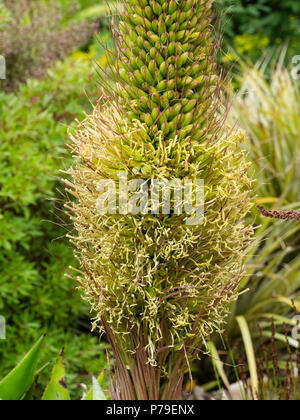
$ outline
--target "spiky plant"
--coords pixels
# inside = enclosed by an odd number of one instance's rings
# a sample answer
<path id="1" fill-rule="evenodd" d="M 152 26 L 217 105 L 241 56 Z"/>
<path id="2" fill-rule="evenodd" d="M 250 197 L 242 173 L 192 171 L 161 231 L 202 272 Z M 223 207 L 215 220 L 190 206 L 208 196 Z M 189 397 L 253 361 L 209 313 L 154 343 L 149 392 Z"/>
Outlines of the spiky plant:
<path id="1" fill-rule="evenodd" d="M 294 78 L 294 72 L 284 67 L 285 49 L 274 57 L 268 56 L 262 61 L 253 65 L 240 60 L 241 73 L 238 79 L 240 89 L 239 93 L 231 92 L 232 104 L 229 117 L 234 125 L 237 121 L 247 134 L 245 144 L 258 179 L 256 185 L 257 202 L 265 207 L 267 211 L 260 208 L 263 218 L 257 212 L 256 223 L 259 227 L 256 231 L 256 239 L 250 249 L 247 264 L 249 273 L 240 286 L 251 290 L 242 296 L 233 305 L 227 329 L 231 344 L 241 336 L 235 319 L 237 315 L 244 315 L 254 336 L 257 331 L 257 323 L 264 325 L 265 319 L 270 315 L 290 318 L 294 315 L 291 300 L 299 301 L 300 275 L 299 239 L 300 227 L 299 221 L 300 171 L 300 84 Z M 277 216 L 286 220 L 276 220 Z"/>
<path id="2" fill-rule="evenodd" d="M 211 0 L 129 0 L 124 3 L 124 10 L 119 23 L 113 26 L 117 58 L 112 67 L 112 82 L 108 85 L 102 80 L 103 94 L 92 116 L 88 117 L 71 137 L 73 154 L 79 159 L 68 172 L 73 177 L 73 182 L 66 181 L 68 190 L 77 199 L 67 204 L 77 234 L 69 234 L 82 268 L 78 280 L 95 313 L 94 328 L 98 327 L 105 332 L 110 343 L 115 362 L 111 385 L 112 399 L 177 399 L 181 396 L 184 374 L 211 333 L 222 329 L 229 302 L 236 297 L 236 290 L 243 272 L 243 254 L 253 229 L 245 226 L 242 220 L 250 205 L 251 182 L 247 175 L 248 165 L 240 148 L 243 134 L 228 127 L 218 113 L 221 106 L 220 93 L 222 78 L 218 76 L 216 55 L 218 50 L 211 23 Z M 192 180 L 195 185 L 197 179 L 204 179 L 204 219 L 200 225 L 187 225 L 188 209 L 180 215 L 173 195 L 168 214 L 163 214 L 161 202 L 158 214 L 151 214 L 151 203 L 139 203 L 141 213 L 135 214 L 128 212 L 123 202 L 116 203 L 113 214 L 99 213 L 99 183 L 104 179 L 113 181 L 117 192 L 124 194 L 120 173 L 127 176 L 129 182 L 139 177 L 151 191 L 151 180 Z M 136 192 L 128 190 L 129 199 L 136 200 Z"/>

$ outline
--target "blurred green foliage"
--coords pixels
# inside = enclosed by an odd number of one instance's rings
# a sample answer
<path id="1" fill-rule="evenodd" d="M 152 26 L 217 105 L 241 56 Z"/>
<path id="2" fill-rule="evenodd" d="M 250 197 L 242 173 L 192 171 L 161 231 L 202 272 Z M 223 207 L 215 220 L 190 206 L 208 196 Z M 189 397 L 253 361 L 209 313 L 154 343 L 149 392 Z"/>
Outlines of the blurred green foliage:
<path id="1" fill-rule="evenodd" d="M 257 203 L 269 209 L 300 210 L 300 84 L 291 70 L 283 65 L 285 49 L 276 61 L 268 58 L 256 65 L 239 61 L 239 73 L 237 77 L 238 91 L 232 87 L 229 94 L 231 105 L 229 117 L 233 126 L 237 124 L 246 134 L 245 148 L 252 163 L 253 176 L 257 179 L 255 190 Z M 241 327 L 237 321 L 237 317 L 242 317 L 249 328 L 254 348 L 258 349 L 264 341 L 269 346 L 271 337 L 276 343 L 276 358 L 286 360 L 288 356 L 286 346 L 287 340 L 285 336 L 287 326 L 294 327 L 298 324 L 295 314 L 300 312 L 300 221 L 274 219 L 263 217 L 254 206 L 253 211 L 249 215 L 250 221 L 255 223 L 256 229 L 255 239 L 247 251 L 246 269 L 244 278 L 240 285 L 241 294 L 231 308 L 226 327 L 226 336 L 235 356 L 241 344 Z M 224 349 L 224 343 L 219 336 L 214 336 L 214 342 L 226 361 L 227 366 L 232 365 L 231 356 Z M 207 381 L 211 362 L 204 358 L 199 366 L 203 381 Z M 289 332 L 289 344 L 293 347 L 297 347 L 298 343 Z M 276 327 L 276 335 L 271 334 L 273 323 Z M 236 381 L 232 367 L 231 380 Z"/>
<path id="2" fill-rule="evenodd" d="M 0 54 L 5 57 L 6 63 L 6 79 L 1 82 L 1 87 L 7 90 L 15 89 L 19 83 L 25 82 L 29 77 L 43 78 L 47 73 L 47 69 L 54 64 L 56 60 L 63 58 L 92 39 L 97 28 L 96 22 L 76 21 L 63 22 L 67 13 L 63 11 L 60 4 L 55 0 L 47 3 L 43 0 L 30 1 L 24 0 L 0 0 Z"/>
<path id="3" fill-rule="evenodd" d="M 299 52 L 300 32 L 300 1 L 294 0 L 216 0 L 216 6 L 219 12 L 222 16 L 225 40 L 228 46 L 235 48 L 241 54 L 245 54 L 254 60 L 259 58 L 267 46 L 270 49 L 274 49 L 289 41 L 289 55 Z"/>
<path id="4" fill-rule="evenodd" d="M 291 71 L 283 66 L 284 56 L 280 61 L 272 64 L 265 61 L 259 66 L 249 66 L 241 61 L 240 65 L 242 72 L 239 80 L 241 88 L 238 94 L 232 92 L 232 107 L 230 113 L 233 124 L 238 121 L 239 125 L 247 134 L 246 147 L 257 179 L 256 192 L 258 196 L 257 203 L 273 209 L 299 210 L 300 204 L 300 89 L 298 81 L 293 78 Z M 248 274 L 245 278 L 242 287 L 250 290 L 241 296 L 232 310 L 228 329 L 231 335 L 237 334 L 237 327 L 234 319 L 234 315 L 243 315 L 247 320 L 254 333 L 257 332 L 256 325 L 271 314 L 275 316 L 293 316 L 292 299 L 298 309 L 300 282 L 300 258 L 299 253 L 300 225 L 298 221 L 287 221 L 265 218 L 256 213 L 256 240 L 250 248 L 248 255 Z M 271 69 L 269 81 L 266 77 L 265 70 L 268 65 Z"/>
<path id="5" fill-rule="evenodd" d="M 50 359 L 65 345 L 72 375 L 77 375 L 92 372 L 96 374 L 104 360 L 94 363 L 101 353 L 97 347 L 97 338 L 90 335 L 89 310 L 75 289 L 75 281 L 64 276 L 64 267 L 75 264 L 73 253 L 65 239 L 56 240 L 65 233 L 64 218 L 59 201 L 52 200 L 60 195 L 57 193 L 59 169 L 68 166 L 70 156 L 65 144 L 67 127 L 77 118 L 82 119 L 85 111 L 91 111 L 89 100 L 93 101 L 99 95 L 96 91 L 96 80 L 90 70 L 90 63 L 68 59 L 64 62 L 58 62 L 48 73 L 47 78 L 40 81 L 30 80 L 15 93 L 0 93 L 0 111 L 1 115 L 0 132 L 0 283 L 0 312 L 7 320 L 7 340 L 0 341 L 1 374 L 5 374 L 15 363 L 17 358 L 43 331 L 47 331 L 49 335 L 47 348 L 44 353 L 44 360 Z"/>

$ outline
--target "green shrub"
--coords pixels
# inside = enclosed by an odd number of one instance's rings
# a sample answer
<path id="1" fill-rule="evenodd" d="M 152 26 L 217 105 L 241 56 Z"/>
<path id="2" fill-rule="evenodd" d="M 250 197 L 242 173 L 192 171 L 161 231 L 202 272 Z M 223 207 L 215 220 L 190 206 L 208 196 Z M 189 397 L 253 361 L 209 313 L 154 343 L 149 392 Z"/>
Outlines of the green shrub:
<path id="1" fill-rule="evenodd" d="M 36 77 L 40 78 L 46 75 L 48 69 L 57 59 L 61 59 L 78 47 L 85 44 L 93 35 L 96 28 L 95 23 L 77 22 L 70 22 L 63 24 L 64 15 L 61 11 L 60 6 L 56 1 L 47 2 L 40 0 L 32 2 L 25 0 L 0 0 L 0 6 L 4 17 L 4 6 L 10 15 L 9 23 L 6 21 L 5 28 L 0 26 L 1 33 L 0 40 L 0 54 L 5 57 L 7 70 L 6 79 L 1 82 L 1 86 L 6 89 L 11 89 L 16 87 L 20 83 L 26 80 L 30 77 Z"/>
<path id="2" fill-rule="evenodd" d="M 217 0 L 217 8 L 223 12 L 228 12 L 227 16 L 223 16 L 225 25 L 225 39 L 230 46 L 236 48 L 239 53 L 249 55 L 253 58 L 260 58 L 264 48 L 268 46 L 275 48 L 286 42 L 290 42 L 290 54 L 297 53 L 300 40 L 300 2 L 293 0 L 228 0 Z"/>
<path id="3" fill-rule="evenodd" d="M 67 125 L 76 118 L 83 118 L 83 110 L 89 110 L 89 98 L 94 99 L 96 82 L 90 72 L 88 63 L 74 62 L 69 59 L 48 71 L 48 77 L 41 81 L 31 80 L 16 93 L 0 93 L 0 110 L 1 114 L 0 133 L 0 269 L 1 294 L 0 299 L 0 312 L 7 320 L 7 340 L 0 342 L 1 371 L 3 375 L 15 363 L 17 358 L 44 330 L 49 332 L 48 346 L 44 354 L 45 360 L 56 354 L 65 345 L 72 370 L 71 374 L 87 371 L 93 372 L 90 365 L 95 354 L 93 348 L 98 339 L 81 333 L 90 329 L 89 322 L 85 317 L 86 309 L 75 289 L 73 281 L 65 277 L 63 268 L 74 262 L 71 250 L 65 240 L 55 241 L 64 234 L 64 222 L 59 210 L 60 204 L 52 199 L 58 196 L 56 179 L 60 168 L 68 165 L 69 159 L 65 144 Z"/>

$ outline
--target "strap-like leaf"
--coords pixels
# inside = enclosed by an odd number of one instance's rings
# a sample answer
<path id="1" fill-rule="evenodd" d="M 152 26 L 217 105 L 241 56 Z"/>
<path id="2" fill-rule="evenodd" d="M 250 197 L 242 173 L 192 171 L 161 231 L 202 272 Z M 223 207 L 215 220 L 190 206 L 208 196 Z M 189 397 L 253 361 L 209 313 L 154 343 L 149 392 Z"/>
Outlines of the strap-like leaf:
<path id="1" fill-rule="evenodd" d="M 107 400 L 107 399 L 102 389 L 99 384 L 99 381 L 102 379 L 103 375 L 102 373 L 97 380 L 93 375 L 92 380 L 92 387 L 87 394 L 84 399 L 85 400 L 95 400 L 93 401 Z"/>
<path id="2" fill-rule="evenodd" d="M 229 381 L 225 372 L 223 363 L 219 356 L 218 352 L 213 342 L 211 341 L 207 343 L 207 345 L 209 350 L 214 364 L 223 382 L 228 390 L 230 390 L 230 385 Z"/>
<path id="3" fill-rule="evenodd" d="M 70 400 L 69 392 L 66 383 L 65 375 L 64 358 L 64 352 L 62 351 L 57 360 L 54 366 L 49 384 L 47 386 L 42 398 L 42 400 Z"/>
<path id="4" fill-rule="evenodd" d="M 25 393 L 29 388 L 33 382 L 36 374 L 37 366 L 41 349 L 45 336 L 42 336 L 38 341 L 26 355 L 20 363 L 0 382 L 0 398 L 3 400 L 20 400 Z"/>
<path id="5" fill-rule="evenodd" d="M 242 334 L 248 362 L 251 381 L 252 390 L 254 399 L 258 399 L 258 375 L 257 370 L 256 359 L 251 336 L 247 321 L 243 316 L 237 316 L 236 319 Z"/>

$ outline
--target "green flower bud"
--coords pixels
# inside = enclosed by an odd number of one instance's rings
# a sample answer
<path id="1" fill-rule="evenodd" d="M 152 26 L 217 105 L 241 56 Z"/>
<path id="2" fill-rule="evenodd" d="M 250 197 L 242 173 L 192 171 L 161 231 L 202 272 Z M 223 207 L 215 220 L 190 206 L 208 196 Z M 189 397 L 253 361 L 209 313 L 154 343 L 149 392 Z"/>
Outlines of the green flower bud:
<path id="1" fill-rule="evenodd" d="M 158 25 L 158 33 L 160 36 L 166 33 L 167 31 L 165 22 L 163 20 L 159 20 Z"/>
<path id="2" fill-rule="evenodd" d="M 175 11 L 176 12 L 178 5 L 176 0 L 170 0 L 169 4 L 169 8 L 168 13 L 172 15 Z"/>
<path id="3" fill-rule="evenodd" d="M 149 39 L 152 44 L 153 45 L 154 45 L 159 42 L 160 42 L 160 40 L 159 36 L 155 34 L 152 32 L 149 31 L 148 30 L 147 35 Z"/>
<path id="4" fill-rule="evenodd" d="M 175 41 L 171 41 L 169 45 L 168 46 L 168 55 L 171 56 L 176 55 L 177 51 L 177 45 Z"/>
<path id="5" fill-rule="evenodd" d="M 155 108 L 152 110 L 151 117 L 154 122 L 157 120 L 157 119 L 160 113 L 160 109 L 159 108 Z"/>
<path id="6" fill-rule="evenodd" d="M 151 8 L 152 7 L 146 6 L 144 10 L 146 17 L 148 18 L 150 22 L 152 21 L 154 16 Z"/>
<path id="7" fill-rule="evenodd" d="M 162 62 L 161 66 L 160 64 L 159 70 L 163 77 L 164 75 L 164 78 L 167 74 L 167 64 L 164 60 L 164 62 Z"/>
<path id="8" fill-rule="evenodd" d="M 150 4 L 154 13 L 157 15 L 155 16 L 160 16 L 162 12 L 162 8 L 160 4 L 156 1 L 150 0 Z"/>
<path id="9" fill-rule="evenodd" d="M 188 113 L 194 109 L 195 109 L 195 108 L 197 104 L 197 100 L 195 99 L 189 100 L 185 99 L 187 100 L 183 101 L 183 111 L 184 113 Z"/>
<path id="10" fill-rule="evenodd" d="M 154 33 L 158 33 L 158 20 L 156 19 L 152 21 L 152 28 Z"/>

